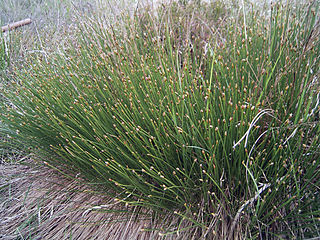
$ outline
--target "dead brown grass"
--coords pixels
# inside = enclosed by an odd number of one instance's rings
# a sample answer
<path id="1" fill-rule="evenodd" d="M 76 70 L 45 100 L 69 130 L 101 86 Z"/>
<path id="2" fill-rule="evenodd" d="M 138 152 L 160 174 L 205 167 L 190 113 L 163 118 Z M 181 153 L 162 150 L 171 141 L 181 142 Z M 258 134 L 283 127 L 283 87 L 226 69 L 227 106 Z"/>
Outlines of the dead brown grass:
<path id="1" fill-rule="evenodd" d="M 10 240 L 17 239 L 76 239 L 80 240 L 95 239 L 127 240 L 173 239 L 199 239 L 201 234 L 204 240 L 213 233 L 199 234 L 199 229 L 193 227 L 189 221 L 182 222 L 180 227 L 189 229 L 182 233 L 165 235 L 165 231 L 173 230 L 178 225 L 179 218 L 169 213 L 156 216 L 153 211 L 134 207 L 128 207 L 94 191 L 88 190 L 87 186 L 81 185 L 78 181 L 61 176 L 51 169 L 36 166 L 38 165 L 4 164 L 0 166 L 1 203 L 0 218 L 0 239 Z"/>

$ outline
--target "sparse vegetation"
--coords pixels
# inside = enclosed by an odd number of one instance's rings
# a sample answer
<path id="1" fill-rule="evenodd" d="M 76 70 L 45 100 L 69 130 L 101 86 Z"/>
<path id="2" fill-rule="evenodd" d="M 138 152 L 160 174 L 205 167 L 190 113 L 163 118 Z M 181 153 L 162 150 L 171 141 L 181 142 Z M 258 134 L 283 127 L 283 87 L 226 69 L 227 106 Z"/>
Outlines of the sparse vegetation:
<path id="1" fill-rule="evenodd" d="M 5 42 L 2 35 L 1 35 L 0 56 L 0 70 L 2 71 L 7 68 L 8 62 L 8 57 L 6 53 L 6 47 Z"/>
<path id="2" fill-rule="evenodd" d="M 166 234 L 184 233 L 197 239 L 254 239 L 311 238 L 319 235 L 319 184 L 320 178 L 319 133 L 319 50 L 319 4 L 315 1 L 305 4 L 288 5 L 272 4 L 270 17 L 264 17 L 253 9 L 249 11 L 243 4 L 238 18 L 230 17 L 222 4 L 213 15 L 206 15 L 213 6 L 191 3 L 194 10 L 186 3 L 161 6 L 157 11 L 142 10 L 118 24 L 91 17 L 91 22 L 79 25 L 81 36 L 62 54 L 52 54 L 46 58 L 41 54 L 29 55 L 24 68 L 15 70 L 15 76 L 3 92 L 8 101 L 1 103 L 1 121 L 7 134 L 19 143 L 25 144 L 49 166 L 80 181 L 84 181 L 95 189 L 115 197 L 117 202 L 150 208 L 160 214 L 169 213 L 176 215 L 180 221 Z M 182 228 L 184 221 L 191 223 L 187 228 Z"/>

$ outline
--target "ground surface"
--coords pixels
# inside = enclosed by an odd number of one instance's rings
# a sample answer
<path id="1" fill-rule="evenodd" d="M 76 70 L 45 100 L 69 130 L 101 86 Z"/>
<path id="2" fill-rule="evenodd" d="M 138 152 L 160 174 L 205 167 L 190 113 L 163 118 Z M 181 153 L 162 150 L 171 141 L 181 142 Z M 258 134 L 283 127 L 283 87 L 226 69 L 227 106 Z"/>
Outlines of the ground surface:
<path id="1" fill-rule="evenodd" d="M 130 209 L 105 196 L 89 191 L 87 187 L 82 186 L 76 181 L 64 177 L 47 168 L 40 169 L 30 163 L 30 166 L 16 165 L 14 164 L 0 165 L 0 184 L 1 188 L 0 197 L 1 201 L 0 212 L 0 239 L 4 239 L 8 240 L 19 239 L 100 239 L 135 239 L 139 240 L 148 239 L 160 239 L 159 231 L 148 232 L 142 229 L 156 228 L 157 224 L 153 224 L 150 212 L 140 215 L 139 219 L 135 219 L 135 214 L 128 214 L 139 209 Z M 177 236 L 173 236 L 165 239 L 177 239 Z"/>

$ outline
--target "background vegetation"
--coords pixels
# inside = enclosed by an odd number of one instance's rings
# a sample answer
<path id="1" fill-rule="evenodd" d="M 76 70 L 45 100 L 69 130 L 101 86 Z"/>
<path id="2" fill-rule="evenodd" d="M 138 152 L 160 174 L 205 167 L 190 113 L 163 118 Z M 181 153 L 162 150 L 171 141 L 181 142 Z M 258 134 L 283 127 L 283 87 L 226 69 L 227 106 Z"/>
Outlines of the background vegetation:
<path id="1" fill-rule="evenodd" d="M 159 214 L 173 213 L 180 219 L 171 234 L 182 232 L 196 238 L 242 238 L 246 239 L 311 238 L 319 235 L 319 122 L 319 4 L 315 1 L 304 4 L 288 5 L 271 4 L 269 15 L 244 5 L 234 6 L 232 14 L 222 2 L 204 3 L 199 2 L 183 2 L 160 6 L 157 10 L 145 8 L 136 10 L 132 16 L 123 16 L 121 22 L 110 23 L 101 13 L 96 19 L 93 14 L 78 25 L 78 29 L 67 48 L 49 55 L 33 54 L 25 56 L 23 67 L 14 69 L 12 78 L 4 84 L 1 110 L 2 133 L 28 148 L 45 164 L 78 181 L 84 182 L 94 189 L 114 197 L 120 202 L 152 209 Z M 181 227 L 184 220 L 192 223 L 186 228 Z"/>

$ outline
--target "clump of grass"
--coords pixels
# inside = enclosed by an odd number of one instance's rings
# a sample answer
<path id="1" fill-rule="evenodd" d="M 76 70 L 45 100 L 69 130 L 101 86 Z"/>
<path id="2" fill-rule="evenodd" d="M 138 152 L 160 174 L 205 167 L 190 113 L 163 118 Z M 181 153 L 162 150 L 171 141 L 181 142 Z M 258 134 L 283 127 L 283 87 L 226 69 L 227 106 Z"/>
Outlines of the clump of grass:
<path id="1" fill-rule="evenodd" d="M 6 93 L 11 105 L 1 105 L 1 121 L 15 133 L 14 137 L 43 153 L 52 153 L 52 157 L 45 159 L 46 164 L 66 173 L 77 173 L 88 182 L 111 194 L 116 193 L 120 202 L 170 211 L 193 223 L 195 236 L 214 238 L 226 237 L 230 239 L 246 233 L 248 238 L 275 238 L 284 235 L 290 237 L 309 237 L 317 235 L 319 213 L 317 200 L 319 181 L 319 126 L 317 118 L 319 99 L 319 52 L 318 5 L 314 3 L 293 8 L 289 6 L 273 5 L 270 19 L 259 18 L 254 12 L 244 14 L 239 22 L 229 20 L 224 38 L 225 42 L 217 45 L 212 42 L 206 54 L 191 47 L 196 45 L 197 37 L 177 42 L 176 32 L 172 30 L 169 20 L 163 26 L 156 21 L 147 21 L 147 25 L 135 16 L 124 28 L 113 24 L 106 28 L 98 21 L 82 26 L 83 34 L 79 44 L 64 56 L 59 55 L 47 62 L 41 56 L 31 59 L 29 67 L 17 74 L 18 79 Z M 176 231 L 184 231 L 177 225 Z"/>

